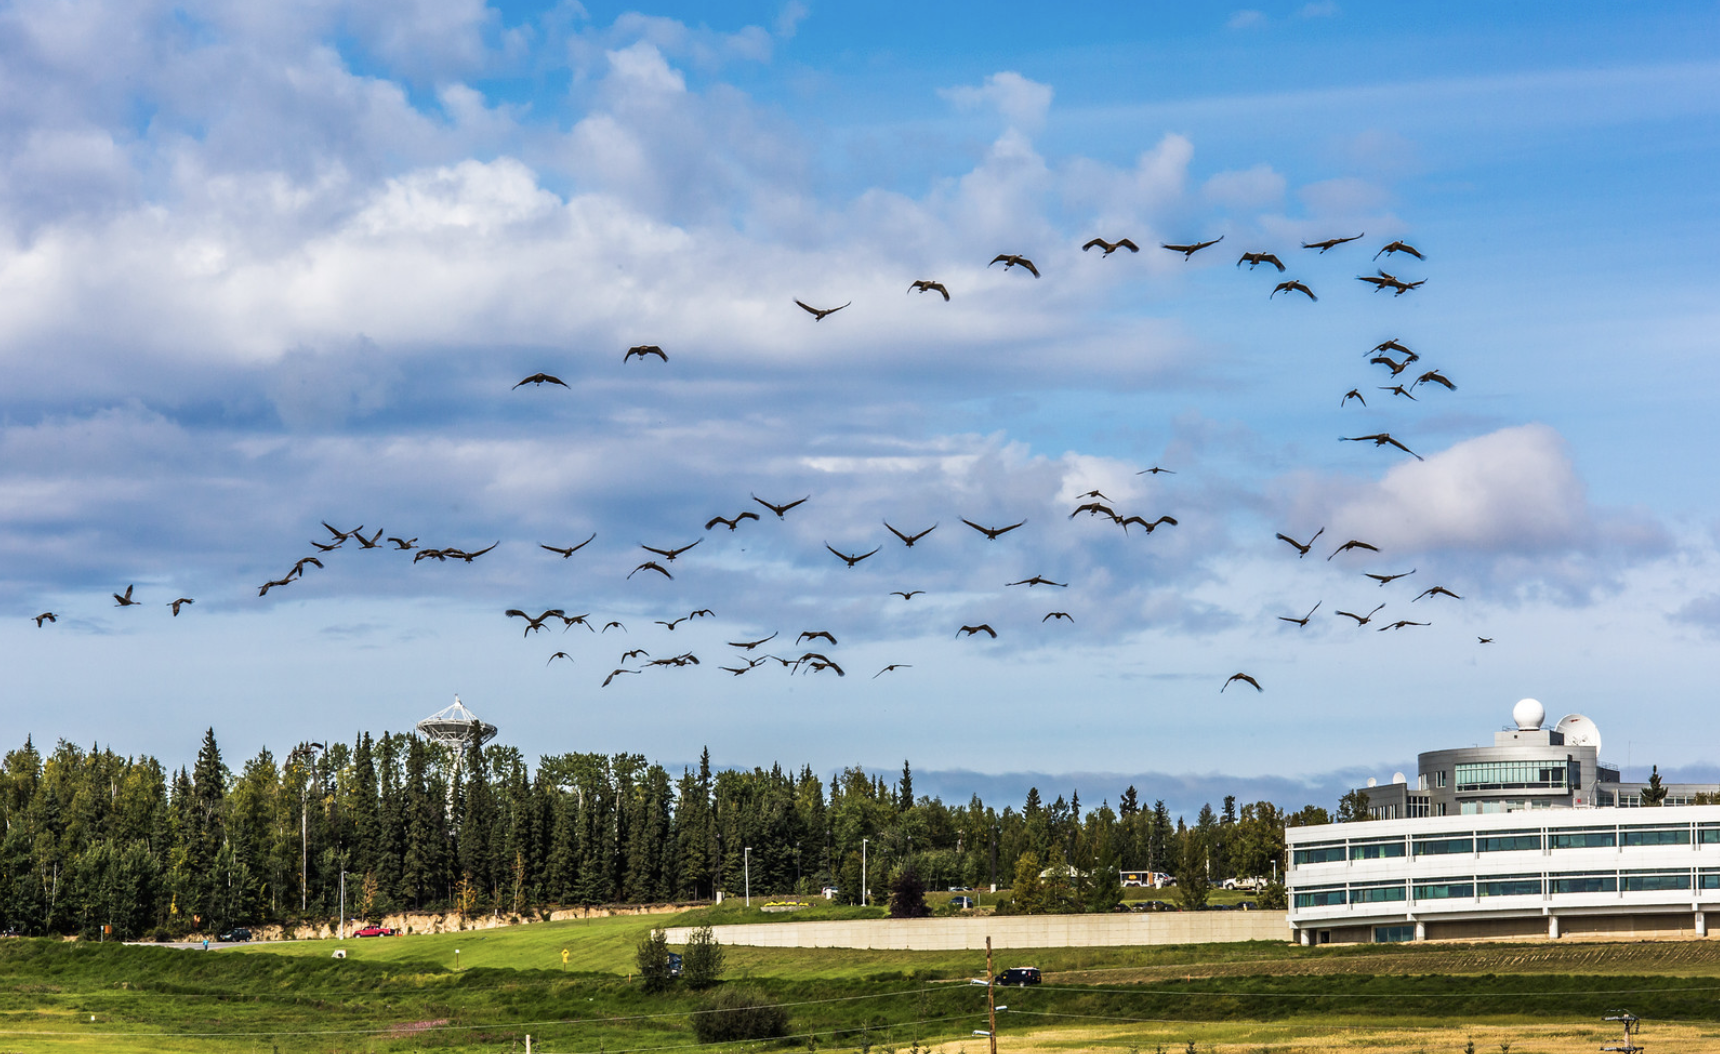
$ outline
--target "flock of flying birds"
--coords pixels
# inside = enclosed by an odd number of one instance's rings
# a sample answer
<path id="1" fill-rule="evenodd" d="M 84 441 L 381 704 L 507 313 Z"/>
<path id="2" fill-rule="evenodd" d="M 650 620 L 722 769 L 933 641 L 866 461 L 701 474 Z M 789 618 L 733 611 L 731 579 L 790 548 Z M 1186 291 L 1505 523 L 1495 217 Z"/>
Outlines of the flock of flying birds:
<path id="1" fill-rule="evenodd" d="M 497 547 L 499 541 L 479 549 L 420 546 L 418 537 L 387 536 L 380 527 L 367 536 L 364 525 L 344 531 L 324 521 L 329 539 L 311 541 L 314 553 L 300 557 L 287 572 L 258 586 L 259 598 L 304 578 L 307 567 L 324 568 L 321 557 L 355 542 L 357 549 L 412 554 L 413 565 L 425 560 L 471 564 Z M 780 636 L 780 630 L 760 639 L 727 642 L 737 653 L 732 665 L 717 667 L 737 677 L 774 662 L 791 674 L 829 672 L 846 677 L 846 670 L 826 652 L 807 650 L 805 644 L 834 649 L 839 639 L 828 629 L 801 629 L 784 655 L 757 651 Z M 1457 385 L 1437 369 L 1424 371 L 1405 384 L 1399 379 L 1421 356 L 1394 337 L 1366 351 L 1368 363 L 1386 369 L 1393 384 L 1372 386 L 1392 399 L 1417 400 L 1417 388 L 1455 390 Z M 1118 513 L 1107 496 L 1095 489 L 1080 496 L 1084 501 L 1068 515 L 1107 519 L 1127 533 L 1135 526 L 1145 535 L 1179 524 L 1170 514 L 1152 518 Z M 570 614 L 563 608 L 547 608 L 536 615 L 511 607 L 503 616 L 522 619 L 528 638 L 558 621 L 564 633 L 578 624 L 597 636 L 628 628 L 618 619 L 595 624 L 590 613 Z M 643 647 L 627 648 L 601 683 L 606 688 L 619 676 L 702 664 L 691 651 L 655 658 Z M 674 579 L 673 564 L 704 541 L 700 538 L 680 546 L 639 545 L 651 555 L 628 572 L 627 579 L 643 573 Z M 1407 281 L 1377 267 L 1374 275 L 1358 275 L 1356 279 L 1398 297 L 1422 287 L 1426 279 Z M 762 522 L 760 513 L 747 508 L 732 516 L 714 515 L 703 526 L 707 533 L 720 525 L 733 533 L 747 521 Z M 1372 442 L 1376 448 L 1389 446 L 1420 460 L 1420 456 L 1388 432 L 1338 438 L 1343 442 Z M 1127 237 L 1112 241 L 1096 237 L 1082 245 L 1083 252 L 1097 248 L 1105 258 L 1120 250 L 1138 254 L 1140 247 Z M 1247 251 L 1241 254 L 1236 267 L 1270 265 L 1281 275 L 1289 269 L 1272 251 Z M 1022 270 L 1038 279 L 1041 273 L 1032 258 L 1001 252 L 987 265 Z M 964 517 L 959 521 L 992 542 L 1026 525 L 1026 520 L 990 527 Z M 622 361 L 656 359 L 667 365 L 670 356 L 656 344 L 626 348 Z M 917 531 L 902 531 L 885 520 L 883 526 L 908 549 L 939 528 L 938 522 Z M 812 495 L 779 504 L 750 494 L 754 502 L 780 521 Z M 1224 241 L 1223 236 L 1209 240 L 1160 246 L 1187 259 Z M 1333 616 L 1352 620 L 1358 630 L 1373 624 L 1386 605 L 1382 602 L 1364 613 L 1336 610 Z M 1310 302 L 1320 299 L 1306 283 L 1293 277 L 1278 283 L 1268 295 L 1303 293 Z M 667 633 L 692 620 L 716 616 L 711 608 L 699 608 L 677 618 L 654 620 Z M 825 543 L 826 550 L 852 570 L 882 549 L 850 553 Z M 907 292 L 936 293 L 947 303 L 952 296 L 944 282 L 920 278 L 909 285 Z M 1361 234 L 1302 243 L 1302 248 L 1323 254 L 1365 236 Z M 1401 240 L 1381 247 L 1374 257 L 1404 255 L 1423 262 L 1423 253 Z M 539 543 L 539 548 L 567 560 L 597 538 L 595 533 L 576 544 L 562 546 Z M 1325 531 L 1324 526 L 1304 543 L 1282 532 L 1275 536 L 1305 558 Z M 853 301 L 822 309 L 795 298 L 794 303 L 819 322 L 851 306 Z M 985 622 L 957 627 L 956 638 L 998 637 L 995 627 Z M 511 386 L 569 386 L 557 376 L 539 371 Z M 1352 538 L 1335 548 L 1326 560 L 1355 551 L 1379 553 L 1377 546 Z M 1463 598 L 1441 584 L 1422 590 L 1412 601 Z M 1382 588 L 1416 573 L 1414 569 L 1402 572 L 1364 572 Z M 1036 573 L 1004 587 L 1068 587 Z M 1325 602 L 1319 601 L 1302 616 L 1277 616 L 1279 620 L 1305 629 Z M 1432 624 L 1407 618 L 1381 622 L 1379 633 Z M 113 596 L 119 608 L 141 606 L 132 584 Z M 1226 678 L 1219 692 L 1240 681 L 1262 692 L 1260 681 L 1245 671 Z M 1368 405 L 1360 385 L 1341 396 L 1340 409 L 1353 400 Z M 194 599 L 180 596 L 166 604 L 175 618 Z M 1040 622 L 1074 622 L 1069 612 L 1053 609 Z M 56 612 L 46 611 L 33 617 L 38 628 L 58 620 Z M 926 591 L 908 588 L 889 593 L 907 602 Z M 891 662 L 872 675 L 873 679 L 912 664 Z M 1173 470 L 1155 466 L 1136 474 L 1174 474 Z M 574 658 L 560 649 L 545 664 Z"/>

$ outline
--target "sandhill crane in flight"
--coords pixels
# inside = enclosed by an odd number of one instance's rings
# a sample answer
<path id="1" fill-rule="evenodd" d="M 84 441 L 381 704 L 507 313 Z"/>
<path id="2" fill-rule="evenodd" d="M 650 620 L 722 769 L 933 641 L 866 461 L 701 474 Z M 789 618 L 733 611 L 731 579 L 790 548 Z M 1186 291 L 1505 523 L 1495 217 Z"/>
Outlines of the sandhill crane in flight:
<path id="1" fill-rule="evenodd" d="M 669 562 L 674 562 L 677 557 L 699 544 L 703 539 L 699 539 L 689 545 L 676 548 L 664 549 L 641 544 L 641 548 L 663 557 Z"/>
<path id="2" fill-rule="evenodd" d="M 1316 612 L 1323 602 L 1317 602 L 1317 605 L 1301 618 L 1295 618 L 1284 616 L 1277 616 L 1279 620 L 1296 624 L 1304 629 L 1315 612 Z"/>
<path id="3" fill-rule="evenodd" d="M 1438 371 L 1434 370 L 1425 372 L 1416 379 L 1411 388 L 1418 386 L 1422 383 L 1436 383 L 1445 387 L 1449 390 L 1455 390 L 1456 385 Z"/>
<path id="4" fill-rule="evenodd" d="M 892 591 L 889 595 L 899 596 L 905 600 L 911 600 L 913 596 L 923 594 L 925 590 L 910 590 L 908 591 Z"/>
<path id="5" fill-rule="evenodd" d="M 1372 441 L 1376 447 L 1390 445 L 1399 449 L 1420 461 L 1426 460 L 1387 433 L 1380 433 L 1359 437 L 1340 437 L 1340 441 Z"/>
<path id="6" fill-rule="evenodd" d="M 1302 244 L 1303 249 L 1318 249 L 1322 255 L 1330 249 L 1342 244 L 1357 240 L 1365 236 L 1365 232 L 1356 236 L 1341 238 L 1335 238 Z"/>
<path id="7" fill-rule="evenodd" d="M 512 387 L 515 389 L 526 384 L 530 384 L 540 387 L 545 383 L 549 383 L 561 386 L 565 388 L 569 387 L 564 381 L 546 373 L 539 372 L 525 378 Z"/>
<path id="8" fill-rule="evenodd" d="M 747 642 L 728 642 L 728 646 L 744 649 L 749 652 L 767 642 L 775 638 L 778 634 L 774 632 L 769 636 L 758 640 Z"/>
<path id="9" fill-rule="evenodd" d="M 1366 577 L 1376 580 L 1381 587 L 1400 578 L 1412 575 L 1416 572 L 1413 568 L 1411 572 L 1391 574 L 1371 573 L 1364 573 Z"/>
<path id="10" fill-rule="evenodd" d="M 732 533 L 738 526 L 739 522 L 746 519 L 759 520 L 758 514 L 747 511 L 743 511 L 731 519 L 720 516 L 715 516 L 706 523 L 705 528 L 709 532 L 716 524 L 724 524 Z"/>
<path id="11" fill-rule="evenodd" d="M 1463 598 L 1441 585 L 1437 585 L 1426 590 L 1415 598 L 1416 601 L 1429 596 L 1445 596 L 1460 600 Z"/>
<path id="12" fill-rule="evenodd" d="M 1412 401 L 1417 401 L 1410 391 L 1400 384 L 1392 386 L 1375 386 L 1380 390 L 1388 391 L 1396 395 L 1410 399 Z"/>
<path id="13" fill-rule="evenodd" d="M 852 569 L 857 563 L 880 551 L 881 546 L 869 552 L 856 555 L 849 555 L 836 550 L 825 542 L 827 550 L 846 562 L 848 568 Z"/>
<path id="14" fill-rule="evenodd" d="M 1305 545 L 1282 533 L 1277 533 L 1276 538 L 1289 544 L 1299 552 L 1299 559 L 1307 556 L 1313 544 L 1324 532 L 1325 528 L 1323 525 Z"/>
<path id="15" fill-rule="evenodd" d="M 917 542 L 937 528 L 936 522 L 932 527 L 911 535 L 903 533 L 892 526 L 886 521 L 882 521 L 884 526 L 904 543 L 906 547 L 910 548 Z"/>
<path id="16" fill-rule="evenodd" d="M 1015 266 L 1021 266 L 1036 278 L 1040 278 L 1040 274 L 1032 260 L 1018 254 L 999 254 L 989 263 L 988 267 L 1000 262 L 1004 262 L 1006 271 Z"/>
<path id="17" fill-rule="evenodd" d="M 661 574 L 666 578 L 673 579 L 673 575 L 665 568 L 653 561 L 646 561 L 638 566 L 626 576 L 628 580 L 635 574 L 642 570 L 652 570 Z"/>
<path id="18" fill-rule="evenodd" d="M 182 605 L 195 603 L 192 598 L 181 597 L 169 602 L 168 605 L 172 610 L 173 617 L 177 617 L 180 611 Z"/>
<path id="19" fill-rule="evenodd" d="M 896 663 L 887 665 L 874 675 L 874 679 L 885 673 L 902 668 L 911 668 L 911 664 L 904 664 Z"/>
<path id="20" fill-rule="evenodd" d="M 1169 250 L 1183 253 L 1187 261 L 1194 253 L 1203 249 L 1217 244 L 1223 240 L 1222 234 L 1219 238 L 1210 240 L 1187 244 L 1177 244 L 1161 243 L 1162 248 Z"/>
<path id="21" fill-rule="evenodd" d="M 1122 238 L 1115 242 L 1108 242 L 1101 238 L 1095 237 L 1082 246 L 1084 252 L 1096 247 L 1104 249 L 1102 256 L 1107 257 L 1120 248 L 1126 248 L 1132 253 L 1139 253 L 1139 247 L 1128 238 Z"/>
<path id="22" fill-rule="evenodd" d="M 1375 614 L 1385 606 L 1385 604 L 1381 604 L 1364 616 L 1345 611 L 1336 611 L 1336 616 L 1348 617 L 1356 621 L 1358 628 L 1367 625 L 1372 619 Z"/>
<path id="23" fill-rule="evenodd" d="M 1380 255 L 1388 254 L 1405 253 L 1419 260 L 1425 260 L 1424 255 L 1414 247 L 1400 240 L 1395 240 L 1378 251 L 1374 259 L 1378 259 Z"/>
<path id="24" fill-rule="evenodd" d="M 1286 270 L 1285 266 L 1276 255 L 1268 252 L 1245 252 L 1237 262 L 1238 268 L 1243 263 L 1247 262 L 1252 270 L 1262 263 L 1270 263 L 1281 273 Z"/>
<path id="25" fill-rule="evenodd" d="M 1364 398 L 1358 389 L 1353 388 L 1346 393 L 1341 400 L 1340 407 L 1346 405 L 1352 398 L 1360 402 L 1364 407 L 1367 405 Z"/>
<path id="26" fill-rule="evenodd" d="M 661 347 L 653 345 L 642 345 L 629 348 L 624 354 L 624 363 L 635 356 L 643 360 L 648 356 L 654 355 L 664 362 L 667 362 L 667 355 Z"/>
<path id="27" fill-rule="evenodd" d="M 825 639 L 833 646 L 838 644 L 837 639 L 828 631 L 803 631 L 796 640 L 796 646 L 808 640 Z"/>
<path id="28" fill-rule="evenodd" d="M 962 522 L 979 532 L 985 534 L 989 540 L 994 540 L 998 537 L 1023 525 L 1027 521 L 1023 520 L 1011 525 L 999 528 L 991 528 L 985 527 L 966 519 L 962 517 Z"/>
<path id="29" fill-rule="evenodd" d="M 795 298 L 795 303 L 806 311 L 814 316 L 815 321 L 820 321 L 825 317 L 835 313 L 851 305 L 852 301 L 836 307 L 827 309 L 815 308 Z"/>
<path id="30" fill-rule="evenodd" d="M 909 288 L 908 292 L 918 291 L 922 294 L 929 291 L 939 292 L 947 303 L 950 299 L 950 295 L 946 287 L 940 282 L 922 279 L 914 281 Z"/>
<path id="31" fill-rule="evenodd" d="M 558 554 L 565 559 L 591 542 L 595 537 L 595 531 L 590 537 L 578 544 L 568 547 L 558 547 L 540 543 L 540 548 Z"/>
<path id="32" fill-rule="evenodd" d="M 1069 613 L 1061 611 L 1054 611 L 1046 614 L 1042 619 L 1042 623 L 1055 618 L 1061 620 L 1075 621 Z"/>
<path id="33" fill-rule="evenodd" d="M 1313 293 L 1311 289 L 1299 280 L 1290 280 L 1277 284 L 1268 298 L 1274 297 L 1276 293 L 1282 291 L 1287 293 L 1294 292 L 1302 292 L 1312 301 L 1317 301 L 1318 297 Z"/>
<path id="34" fill-rule="evenodd" d="M 1377 356 L 1369 360 L 1371 364 L 1376 364 L 1386 366 L 1394 379 L 1406 369 L 1411 363 L 1407 360 L 1401 363 L 1387 356 Z"/>
<path id="35" fill-rule="evenodd" d="M 982 624 L 974 626 L 964 625 L 958 629 L 957 636 L 965 634 L 970 637 L 975 635 L 980 632 L 984 632 L 994 639 L 997 637 L 996 631 L 987 624 Z"/>
<path id="36" fill-rule="evenodd" d="M 1393 338 L 1373 347 L 1367 354 L 1376 354 L 1388 352 L 1397 352 L 1409 356 L 1409 362 L 1417 361 L 1420 357 L 1409 348 L 1401 344 L 1397 339 Z"/>
<path id="37" fill-rule="evenodd" d="M 1160 474 L 1177 474 L 1172 470 L 1167 469 L 1157 466 L 1153 466 L 1148 469 L 1139 471 L 1135 474 L 1151 474 L 1155 475 Z"/>
<path id="38" fill-rule="evenodd" d="M 754 501 L 762 505 L 777 515 L 779 519 L 784 518 L 786 512 L 810 499 L 810 495 L 801 499 L 781 505 L 777 505 L 759 498 L 755 495 L 750 495 Z"/>
<path id="39" fill-rule="evenodd" d="M 112 594 L 117 602 L 117 606 L 123 607 L 137 605 L 142 602 L 133 599 L 133 591 L 134 585 L 129 585 L 123 594 Z"/>
<path id="40" fill-rule="evenodd" d="M 608 687 L 615 677 L 622 674 L 637 674 L 641 671 L 635 670 L 618 668 L 612 671 L 603 681 L 601 687 Z"/>
<path id="41" fill-rule="evenodd" d="M 1240 681 L 1249 685 L 1255 688 L 1257 692 L 1264 692 L 1258 681 L 1252 676 L 1246 673 L 1238 672 L 1227 679 L 1221 689 L 1221 695 L 1228 688 L 1229 684 Z"/>
<path id="42" fill-rule="evenodd" d="M 33 618 L 38 628 L 41 628 L 45 622 L 57 622 L 57 615 L 52 612 L 43 612 Z"/>
<path id="43" fill-rule="evenodd" d="M 1030 588 L 1037 585 L 1047 585 L 1067 588 L 1067 583 L 1057 583 L 1036 574 L 1031 578 L 1015 582 L 1006 583 L 1006 587 L 1020 585 L 1028 585 Z"/>
<path id="44" fill-rule="evenodd" d="M 1426 626 L 1431 625 L 1431 623 L 1406 620 L 1401 620 L 1379 627 L 1379 631 L 1383 632 L 1387 630 L 1399 630 L 1407 626 Z"/>
<path id="45" fill-rule="evenodd" d="M 1328 558 L 1328 563 L 1338 554 L 1358 549 L 1374 552 L 1380 551 L 1375 546 L 1359 540 L 1351 539 L 1336 549 Z"/>

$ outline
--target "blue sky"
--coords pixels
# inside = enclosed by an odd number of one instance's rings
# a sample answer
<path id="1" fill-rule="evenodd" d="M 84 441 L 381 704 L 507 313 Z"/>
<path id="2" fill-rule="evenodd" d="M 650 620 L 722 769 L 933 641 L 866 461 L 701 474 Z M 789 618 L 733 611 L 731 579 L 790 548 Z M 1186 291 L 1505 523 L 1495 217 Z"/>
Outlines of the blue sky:
<path id="1" fill-rule="evenodd" d="M 1702 767 L 1720 612 L 1710 401 L 1719 384 L 1709 247 L 1715 243 L 1720 86 L 1714 5 L 1457 4 L 1403 12 L 1339 3 L 1098 8 L 1074 16 L 1030 5 L 679 5 L 324 2 L 286 9 L 251 2 L 11 4 L 0 28 L 0 641 L 11 697 L 0 739 L 98 741 L 179 760 L 211 724 L 232 754 L 407 725 L 459 694 L 527 752 L 634 750 L 672 762 L 855 764 L 986 773 L 1133 773 L 1187 786 L 1272 775 L 1326 789 L 1337 772 L 1388 775 L 1418 751 L 1482 739 L 1523 695 L 1596 719 L 1618 764 Z M 468 566 L 345 545 L 292 585 L 256 593 L 328 536 L 322 521 L 446 546 L 498 548 Z M 730 641 L 781 634 L 760 653 L 825 628 L 846 678 L 765 664 L 737 677 Z M 1458 385 L 1396 396 L 1366 350 L 1395 337 Z M 588 613 L 627 629 L 526 634 L 512 607 Z M 1069 512 L 1096 488 L 1122 513 L 1179 520 L 1148 535 Z M 631 648 L 702 661 L 603 680 Z M 698 540 L 665 577 L 628 574 L 648 553 Z M 1355 281 L 1380 265 L 1426 285 L 1395 297 Z M 1386 431 L 1426 459 L 1338 439 Z M 1092 236 L 1134 238 L 1140 254 L 1081 252 Z M 1234 266 L 1243 250 L 1275 251 L 1287 273 Z M 1032 256 L 1044 277 L 985 265 L 999 252 Z M 765 515 L 732 533 L 702 524 L 750 508 Z M 1307 560 L 1276 539 L 1327 529 Z M 1187 261 L 1158 243 L 1225 237 Z M 989 543 L 960 520 L 1026 526 Z M 942 279 L 953 299 L 903 292 L 917 278 Z M 777 520 L 750 496 L 808 502 Z M 665 347 L 669 362 L 620 360 L 644 342 Z M 935 533 L 908 550 L 882 521 Z M 824 546 L 879 555 L 848 570 Z M 134 583 L 143 605 L 120 610 L 108 595 Z M 1427 256 L 1372 259 L 1396 238 Z M 957 627 L 984 621 L 999 638 L 956 639 Z M 816 323 L 793 300 L 847 308 Z M 511 387 L 542 370 L 571 387 Z M 1361 234 L 1322 256 L 1301 242 Z M 1268 294 L 1295 277 L 1320 298 Z M 540 550 L 593 535 L 566 561 Z M 1381 551 L 1324 556 L 1350 537 Z M 1243 670 L 1266 688 L 1219 687 Z M 1007 586 L 1037 574 L 1068 586 Z"/>

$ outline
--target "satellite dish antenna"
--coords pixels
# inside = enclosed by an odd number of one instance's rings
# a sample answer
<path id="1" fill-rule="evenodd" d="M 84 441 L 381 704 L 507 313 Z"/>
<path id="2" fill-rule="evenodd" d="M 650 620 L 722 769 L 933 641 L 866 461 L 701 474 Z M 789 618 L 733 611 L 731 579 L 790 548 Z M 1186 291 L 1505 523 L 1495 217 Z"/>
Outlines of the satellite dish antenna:
<path id="1" fill-rule="evenodd" d="M 1407 779 L 1405 774 L 1401 770 L 1393 773 L 1392 782 L 1395 785 L 1407 784 Z"/>
<path id="2" fill-rule="evenodd" d="M 1598 754 L 1602 745 L 1601 735 L 1592 721 L 1583 715 L 1574 713 L 1566 716 L 1557 723 L 1555 730 L 1564 735 L 1566 746 L 1576 746 L 1593 747 Z"/>
<path id="3" fill-rule="evenodd" d="M 1378 786 L 1377 778 L 1369 777 L 1367 781 L 1367 785 L 1370 789 Z"/>

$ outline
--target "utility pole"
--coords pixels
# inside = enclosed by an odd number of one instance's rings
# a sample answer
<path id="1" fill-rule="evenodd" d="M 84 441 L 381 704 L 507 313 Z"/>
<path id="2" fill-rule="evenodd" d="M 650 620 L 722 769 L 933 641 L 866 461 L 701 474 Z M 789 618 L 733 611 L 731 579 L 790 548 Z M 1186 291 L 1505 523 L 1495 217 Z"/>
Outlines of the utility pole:
<path id="1" fill-rule="evenodd" d="M 863 906 L 869 906 L 869 892 L 867 874 L 867 846 L 869 839 L 863 837 L 863 857 L 862 890 Z"/>
<path id="2" fill-rule="evenodd" d="M 1622 1054 L 1635 1054 L 1646 1049 L 1636 1043 L 1633 1037 L 1640 1030 L 1640 1019 L 1627 1011 L 1620 1011 L 1606 1017 L 1605 1021 L 1621 1023 L 1624 1030 L 1623 1046 L 1606 1046 L 1600 1049 L 1606 1052 L 1622 1052 Z"/>
<path id="3" fill-rule="evenodd" d="M 989 934 L 986 939 L 987 963 L 987 982 L 988 1022 L 990 1054 L 997 1054 L 995 990 L 995 975 L 993 967 L 992 944 Z"/>
<path id="4" fill-rule="evenodd" d="M 993 825 L 990 851 L 990 878 L 991 892 L 996 894 L 998 882 L 997 865 L 997 839 L 999 827 L 995 824 Z"/>
<path id="5" fill-rule="evenodd" d="M 743 847 L 743 865 L 745 906 L 750 908 L 750 847 Z"/>
<path id="6" fill-rule="evenodd" d="M 339 939 L 344 941 L 345 935 L 344 931 L 345 921 L 345 881 L 346 873 L 343 868 L 340 873 L 340 879 L 339 883 L 340 889 L 339 895 L 340 905 L 339 932 Z"/>

